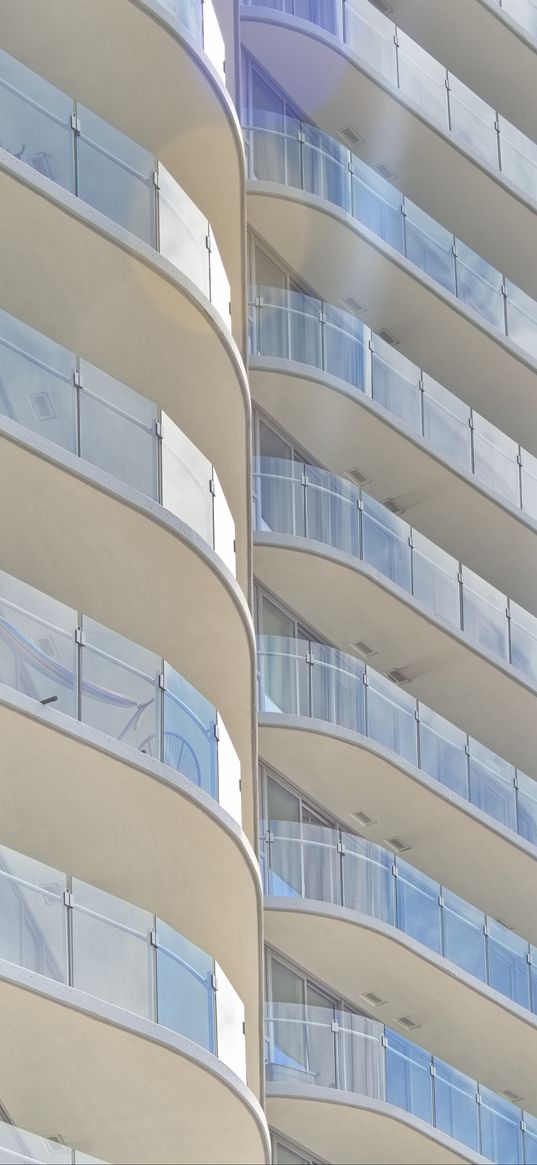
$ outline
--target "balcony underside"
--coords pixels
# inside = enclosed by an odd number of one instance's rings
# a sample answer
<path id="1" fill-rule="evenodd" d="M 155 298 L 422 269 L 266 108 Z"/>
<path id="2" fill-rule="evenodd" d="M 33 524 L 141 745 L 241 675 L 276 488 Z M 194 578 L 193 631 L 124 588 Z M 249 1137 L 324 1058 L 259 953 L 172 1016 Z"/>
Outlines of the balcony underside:
<path id="1" fill-rule="evenodd" d="M 245 590 L 248 586 L 249 394 L 245 375 L 236 347 L 216 312 L 182 273 L 142 242 L 23 164 L 3 153 L 0 174 L 0 197 L 4 210 L 0 224 L 2 263 L 0 282 L 0 306 L 160 405 L 215 466 L 237 527 L 237 577 Z"/>
<path id="2" fill-rule="evenodd" d="M 537 689 L 516 670 L 476 646 L 460 632 L 429 614 L 416 601 L 362 561 L 307 539 L 276 534 L 256 534 L 254 540 L 254 570 L 260 583 L 278 597 L 324 639 L 344 651 L 355 651 L 357 642 L 367 643 L 375 653 L 369 660 L 376 670 L 387 674 L 395 669 L 404 671 L 404 689 L 528 774 L 537 776 L 535 759 L 537 740 Z"/>
<path id="3" fill-rule="evenodd" d="M 405 1036 L 500 1094 L 508 1089 L 523 1098 L 523 1106 L 534 1113 L 537 1105 L 537 1018 L 396 929 L 351 910 L 314 901 L 295 899 L 265 898 L 265 939 L 270 945 L 328 987 L 391 1028 L 399 1017 L 408 1017 L 418 1025 L 417 1030 L 405 1031 Z M 372 992 L 386 1002 L 372 1010 L 363 995 Z"/>
<path id="4" fill-rule="evenodd" d="M 537 453 L 537 425 L 535 403 L 537 391 L 537 365 L 533 358 L 503 335 L 350 216 L 320 198 L 279 184 L 252 180 L 248 186 L 249 224 L 318 295 L 336 305 L 351 295 L 366 307 L 359 317 L 377 334 L 387 327 L 405 355 L 529 451 Z"/>
<path id="5" fill-rule="evenodd" d="M 82 880 L 152 912 L 218 959 L 245 1004 L 248 1080 L 258 1095 L 260 1066 L 258 1033 L 260 980 L 259 923 L 261 892 L 253 852 L 239 826 L 206 794 L 178 772 L 65 715 L 1 685 L 0 708 L 0 795 L 1 843 L 56 868 L 67 869 Z M 222 897 L 235 904 L 233 912 L 222 912 Z"/>
<path id="6" fill-rule="evenodd" d="M 165 658 L 187 680 L 218 708 L 241 760 L 243 779 L 243 821 L 249 836 L 255 836 L 252 770 L 253 729 L 252 696 L 254 646 L 251 619 L 245 600 L 234 579 L 208 545 L 187 526 L 141 494 L 37 437 L 30 443 L 20 443 L 5 431 L 10 421 L 0 431 L 0 488 L 4 502 L 0 519 L 2 569 Z M 233 660 L 234 685 L 230 689 L 228 668 Z"/>
<path id="7" fill-rule="evenodd" d="M 453 135 L 427 119 L 420 109 L 336 38 L 307 21 L 285 16 L 269 9 L 243 8 L 241 23 L 243 43 L 269 73 L 317 126 L 335 137 L 348 125 L 365 142 L 354 147 L 357 155 L 373 168 L 383 163 L 395 176 L 392 182 L 422 208 L 530 294 L 537 296 L 537 278 L 533 256 L 537 232 L 537 204 L 498 170 L 481 161 Z M 456 34 L 456 23 L 451 17 L 452 37 Z"/>
<path id="8" fill-rule="evenodd" d="M 262 759 L 347 827 L 358 829 L 367 840 L 384 846 L 388 838 L 399 837 L 409 848 L 410 863 L 489 915 L 500 918 L 516 932 L 537 945 L 537 923 L 534 906 L 537 889 L 537 852 L 528 842 L 385 747 L 355 733 L 315 720 L 276 713 L 259 713 L 259 750 Z M 361 829 L 351 814 L 361 811 L 373 820 L 370 826 Z M 461 862 L 461 854 L 472 854 L 471 863 Z"/>
<path id="9" fill-rule="evenodd" d="M 347 1165 L 351 1161 L 360 1165 L 399 1165 L 403 1161 L 423 1165 L 441 1165 L 459 1162 L 481 1162 L 485 1159 L 419 1120 L 388 1104 L 317 1086 L 267 1083 L 267 1113 L 271 1128 L 335 1165 Z"/>
<path id="10" fill-rule="evenodd" d="M 291 361 L 254 357 L 251 362 L 250 382 L 254 401 L 320 463 L 341 476 L 357 466 L 367 479 L 366 491 L 380 501 L 392 500 L 409 523 L 527 609 L 537 615 L 537 525 L 531 517 L 481 484 L 473 474 L 449 466 L 428 443 L 368 398 L 331 376 Z M 512 562 L 520 563 L 520 571 L 512 571 Z"/>
<path id="11" fill-rule="evenodd" d="M 112 1163 L 193 1162 L 265 1162 L 270 1159 L 264 1117 L 252 1093 L 225 1066 L 196 1045 L 162 1027 L 80 992 L 1 962 L 0 1011 L 3 1056 L 9 1068 L 2 1085 L 2 1100 L 14 1121 L 32 1131 L 62 1137 L 67 1144 Z"/>
<path id="12" fill-rule="evenodd" d="M 492 106 L 535 141 L 537 137 L 537 119 L 534 104 L 528 97 L 534 84 L 537 46 L 530 33 L 514 20 L 505 9 L 500 9 L 495 0 L 437 0 L 432 4 L 427 0 L 390 0 L 390 18 Z M 501 60 L 501 68 L 495 67 Z"/>
<path id="13" fill-rule="evenodd" d="M 52 0 L 47 5 L 47 21 L 36 21 L 32 0 L 7 0 L 2 6 L 2 48 L 151 151 L 169 170 L 211 222 L 232 289 L 234 333 L 240 346 L 243 340 L 244 193 L 244 160 L 240 128 L 231 98 L 201 47 L 197 46 L 181 24 L 161 5 L 150 0 L 97 0 Z"/>

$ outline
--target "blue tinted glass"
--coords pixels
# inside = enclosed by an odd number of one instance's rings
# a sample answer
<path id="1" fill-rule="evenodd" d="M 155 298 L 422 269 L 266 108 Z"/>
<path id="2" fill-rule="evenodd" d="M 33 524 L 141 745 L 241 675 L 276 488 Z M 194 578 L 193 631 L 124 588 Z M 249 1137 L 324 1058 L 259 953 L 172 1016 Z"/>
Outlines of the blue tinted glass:
<path id="1" fill-rule="evenodd" d="M 432 1093 L 431 1058 L 428 1053 L 387 1029 L 386 1068 L 386 1097 L 387 1101 L 420 1118 L 432 1125 Z"/>

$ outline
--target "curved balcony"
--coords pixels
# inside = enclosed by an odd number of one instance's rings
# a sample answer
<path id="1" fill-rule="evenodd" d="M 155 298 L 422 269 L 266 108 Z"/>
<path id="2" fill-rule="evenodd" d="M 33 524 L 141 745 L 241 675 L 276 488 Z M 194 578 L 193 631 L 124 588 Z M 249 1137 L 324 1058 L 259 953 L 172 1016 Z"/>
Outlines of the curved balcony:
<path id="1" fill-rule="evenodd" d="M 292 0 L 254 0 L 242 8 L 242 34 L 245 45 L 294 102 L 320 129 L 343 138 L 365 162 L 389 177 L 393 174 L 406 194 L 461 238 L 471 240 L 479 251 L 529 293 L 537 296 L 537 281 L 527 256 L 528 241 L 535 237 L 537 204 L 537 145 L 484 101 L 366 0 L 338 1 L 322 5 Z M 312 84 L 311 77 L 324 77 L 322 86 Z M 303 65 L 299 71 L 293 65 L 298 58 Z M 506 223 L 511 245 L 504 239 Z"/>
<path id="2" fill-rule="evenodd" d="M 267 1107 L 272 1123 L 328 1160 L 370 1162 L 493 1161 L 499 1164 L 533 1159 L 537 1145 L 537 1120 L 512 1104 L 384 1026 L 361 1015 L 320 1007 L 274 1002 L 266 1004 Z"/>
<path id="3" fill-rule="evenodd" d="M 440 0 L 432 6 L 422 0 L 390 0 L 391 17 L 406 33 L 443 62 L 490 105 L 500 109 L 510 121 L 535 141 L 537 137 L 537 122 L 532 102 L 528 101 L 528 95 L 534 82 L 537 41 L 537 6 L 534 0 L 488 0 L 466 4 L 464 0 Z M 502 69 L 493 68 L 492 62 L 502 60 Z M 464 36 L 459 35 L 464 27 Z"/>
<path id="4" fill-rule="evenodd" d="M 533 721 L 537 679 L 537 620 L 352 484 L 312 465 L 271 458 L 258 458 L 254 473 L 255 571 L 259 581 L 327 639 L 341 647 L 352 645 L 360 654 L 375 655 L 377 669 L 403 684 L 417 698 L 426 697 L 433 707 L 498 752 L 506 751 L 510 760 L 531 773 L 535 768 Z M 337 603 L 326 604 L 326 594 L 337 595 Z M 505 725 L 505 708 L 509 708 L 510 724 Z"/>
<path id="5" fill-rule="evenodd" d="M 68 1147 L 62 1143 L 24 1130 L 6 1121 L 0 1121 L 0 1162 L 4 1165 L 15 1165 L 19 1162 L 28 1163 L 38 1162 L 47 1165 L 101 1165 L 99 1159 L 79 1152 Z"/>
<path id="6" fill-rule="evenodd" d="M 290 117 L 285 120 L 265 111 L 253 114 L 253 124 L 244 129 L 249 159 L 249 223 L 324 300 L 334 303 L 353 303 L 358 314 L 367 310 L 367 322 L 375 333 L 388 333 L 408 356 L 509 435 L 537 452 L 534 416 L 537 344 L 537 303 L 444 228 L 337 141 L 307 123 Z M 520 248 L 528 250 L 527 237 Z"/>
<path id="7" fill-rule="evenodd" d="M 376 1012 L 382 1020 L 398 1022 L 417 1041 L 497 1091 L 516 1093 L 533 1112 L 536 1104 L 537 1025 L 534 1008 L 537 1002 L 534 968 L 535 949 L 513 932 L 387 851 L 357 836 L 330 828 L 270 820 L 265 837 L 265 885 L 270 895 L 265 898 L 265 939 L 272 947 L 353 1004 Z M 500 1039 L 504 1055 L 500 1064 L 492 1051 Z"/>
<path id="8" fill-rule="evenodd" d="M 240 345 L 243 341 L 244 189 L 244 158 L 239 124 L 233 103 L 224 83 L 224 44 L 211 0 L 119 0 L 112 10 L 105 0 L 81 0 L 74 13 L 68 0 L 50 0 L 46 30 L 33 22 L 31 0 L 6 0 L 2 29 L 2 48 L 56 86 L 137 141 L 158 158 L 213 223 L 232 287 L 234 333 Z"/>
<path id="9" fill-rule="evenodd" d="M 259 700 L 259 749 L 264 760 L 340 820 L 350 817 L 376 843 L 395 837 L 411 851 L 413 862 L 426 873 L 451 885 L 461 896 L 471 898 L 486 912 L 508 919 L 511 926 L 537 943 L 532 907 L 537 889 L 536 851 L 537 839 L 537 783 L 354 657 L 313 641 L 258 637 Z M 472 852 L 471 869 L 460 862 L 460 852 Z M 326 771 L 337 773 L 337 781 L 326 783 Z"/>
<path id="10" fill-rule="evenodd" d="M 109 1160 L 149 1161 L 155 1158 L 189 1160 L 205 1160 L 209 1141 L 216 1147 L 218 1135 L 225 1138 L 224 1154 L 228 1157 L 234 1121 L 258 1162 L 265 1159 L 263 1119 L 252 1093 L 244 1086 L 247 1078 L 243 1003 L 216 962 L 152 914 L 2 846 L 0 853 L 0 884 L 5 921 L 0 942 L 0 1011 L 11 1075 L 2 1095 L 7 1108 L 21 1125 L 58 1128 L 68 1143 Z M 161 1115 L 150 1107 L 150 1122 L 137 1104 L 144 1071 L 148 1106 L 161 1088 L 165 1100 L 175 1088 L 174 1116 L 159 1127 Z M 62 1055 L 69 1064 L 72 1088 L 56 1089 Z M 117 1091 L 110 1085 L 120 1057 L 124 1057 L 122 1082 Z M 102 1094 L 109 1087 L 118 1106 L 114 1114 Z M 160 1054 L 161 1072 L 151 1084 L 155 1053 Z M 206 1106 L 204 1134 L 200 1140 L 199 1120 Z M 38 1064 L 30 1048 L 36 1041 L 41 1050 Z M 127 1119 L 127 1084 L 134 1085 Z M 19 1050 L 12 1050 L 15 1025 L 18 1030 Z M 86 1109 L 99 1113 L 99 1121 L 88 1120 Z"/>
<path id="11" fill-rule="evenodd" d="M 391 347 L 348 312 L 300 292 L 261 287 L 250 298 L 250 381 L 255 401 L 317 459 L 338 474 L 357 466 L 370 494 L 407 515 L 407 519 L 501 589 L 512 588 L 513 598 L 537 614 L 534 580 L 537 575 L 537 459 L 526 451 Z M 525 561 L 523 577 L 513 578 L 510 562 Z M 505 557 L 497 554 L 498 541 L 505 546 Z M 462 509 L 466 515 L 464 525 L 458 519 Z"/>

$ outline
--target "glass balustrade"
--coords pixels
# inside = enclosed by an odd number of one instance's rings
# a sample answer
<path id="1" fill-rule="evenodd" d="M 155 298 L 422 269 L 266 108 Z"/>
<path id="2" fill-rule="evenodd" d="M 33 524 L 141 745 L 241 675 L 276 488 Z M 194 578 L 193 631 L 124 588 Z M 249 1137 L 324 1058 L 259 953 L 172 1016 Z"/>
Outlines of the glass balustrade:
<path id="1" fill-rule="evenodd" d="M 380 1023 L 364 1016 L 340 1009 L 275 1001 L 265 1004 L 266 1081 L 284 1089 L 287 1084 L 334 1089 L 390 1104 L 417 1118 L 499 1165 L 516 1165 L 537 1160 L 537 1119 Z"/>
<path id="2" fill-rule="evenodd" d="M 537 949 L 496 920 L 489 917 L 393 853 L 359 836 L 345 832 L 339 828 L 271 819 L 261 825 L 260 848 L 265 894 L 279 898 L 311 900 L 345 908 L 375 919 L 405 934 L 532 1013 L 537 1015 Z"/>
<path id="3" fill-rule="evenodd" d="M 216 961 L 151 913 L 6 847 L 0 847 L 0 899 L 3 922 L 0 935 L 0 958 L 42 976 L 73 987 L 110 1004 L 150 1020 L 184 1036 L 222 1060 L 245 1080 L 244 1009 L 238 996 Z"/>
<path id="4" fill-rule="evenodd" d="M 0 311 L 0 414 L 82 458 L 156 501 L 191 527 L 217 552 L 235 577 L 236 572 L 234 523 L 214 467 L 165 413 L 127 386 L 63 348 L 5 312 Z"/>
<path id="5" fill-rule="evenodd" d="M 248 174 L 251 179 L 280 183 L 319 197 L 338 207 L 406 258 L 436 283 L 455 296 L 494 328 L 511 339 L 533 357 L 537 358 L 537 303 L 425 213 L 336 140 L 305 122 L 261 110 L 252 113 L 250 123 L 243 127 L 248 160 Z"/>
<path id="6" fill-rule="evenodd" d="M 531 843 L 537 846 L 537 782 L 513 766 L 355 657 L 324 644 L 261 634 L 258 640 L 259 712 L 311 717 L 360 734 L 389 750 L 403 761 L 416 766 L 431 777 Z"/>
<path id="7" fill-rule="evenodd" d="M 537 683 L 537 619 L 416 531 L 385 507 L 348 481 L 310 464 L 278 458 L 259 457 L 254 459 L 253 484 L 254 529 L 316 541 L 364 562 L 418 601 L 436 619 L 463 632 L 469 643 L 513 666 L 533 683 Z"/>
<path id="8" fill-rule="evenodd" d="M 101 1165 L 100 1159 L 70 1148 L 60 1141 L 40 1136 L 17 1127 L 5 1121 L 0 1121 L 0 1165 L 23 1165 L 37 1163 L 44 1165 Z"/>
<path id="9" fill-rule="evenodd" d="M 537 519 L 537 459 L 371 331 L 354 316 L 315 297 L 285 289 L 260 287 L 252 291 L 249 308 L 249 343 L 251 355 L 295 361 L 307 365 L 345 382 L 355 396 L 363 395 L 387 411 L 413 433 L 425 439 L 444 460 L 474 475 L 486 488 L 491 489 L 532 517 Z"/>
<path id="10" fill-rule="evenodd" d="M 229 329 L 230 325 L 230 288 L 210 223 L 185 192 L 162 165 L 149 152 L 115 128 L 41 78 L 0 49 L 0 147 L 38 172 L 72 193 L 158 251 L 194 283 L 213 304 Z"/>
<path id="11" fill-rule="evenodd" d="M 437 122 L 444 132 L 452 134 L 455 141 L 504 176 L 533 200 L 537 200 L 537 145 L 517 129 L 407 35 L 367 0 L 275 0 L 241 0 L 246 7 L 268 8 L 312 23 L 341 40 L 371 69 L 412 102 L 429 122 Z M 537 5 L 531 0 L 496 0 L 509 14 L 526 28 L 533 36 L 537 36 Z"/>
<path id="12" fill-rule="evenodd" d="M 62 712 L 180 773 L 219 803 L 240 822 L 240 762 L 217 710 L 171 666 L 155 654 L 8 575 L 0 571 L 0 682 L 57 711 Z"/>
<path id="13" fill-rule="evenodd" d="M 225 46 L 212 0 L 160 0 L 161 5 L 170 12 L 204 50 L 225 84 Z"/>

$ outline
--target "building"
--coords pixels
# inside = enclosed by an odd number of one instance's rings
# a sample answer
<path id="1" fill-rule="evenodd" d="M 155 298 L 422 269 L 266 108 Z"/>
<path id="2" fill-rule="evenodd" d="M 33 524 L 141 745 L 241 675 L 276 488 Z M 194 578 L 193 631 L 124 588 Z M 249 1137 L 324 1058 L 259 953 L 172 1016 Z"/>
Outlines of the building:
<path id="1" fill-rule="evenodd" d="M 0 9 L 0 546 L 0 1018 L 4 1069 L 0 1086 L 0 1161 L 415 1163 L 537 1161 L 537 597 L 537 113 L 537 4 L 525 0 L 82 0 L 34 0 L 3 0 Z"/>

